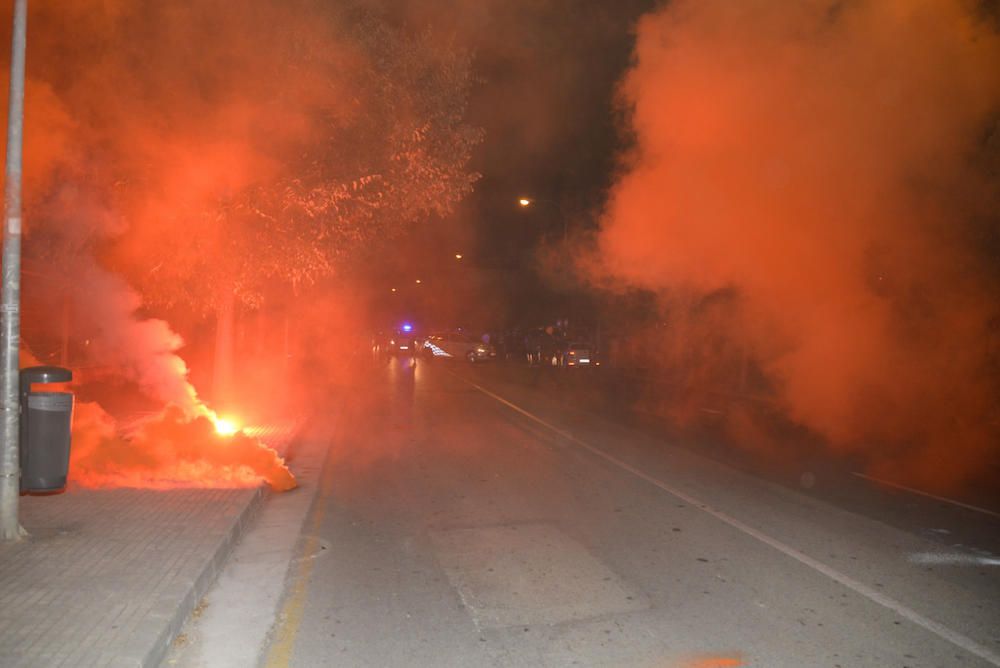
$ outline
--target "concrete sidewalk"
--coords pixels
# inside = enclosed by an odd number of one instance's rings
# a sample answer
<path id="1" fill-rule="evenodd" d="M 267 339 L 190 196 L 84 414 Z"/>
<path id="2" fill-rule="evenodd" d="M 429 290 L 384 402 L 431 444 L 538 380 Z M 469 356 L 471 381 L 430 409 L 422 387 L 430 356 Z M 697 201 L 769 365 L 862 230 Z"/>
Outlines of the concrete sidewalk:
<path id="1" fill-rule="evenodd" d="M 72 486 L 63 494 L 45 497 L 21 496 L 20 522 L 31 536 L 16 544 L 0 545 L 0 662 L 4 667 L 93 666 L 154 666 L 160 663 L 181 626 L 219 573 L 240 535 L 247 528 L 268 492 L 264 489 L 114 490 L 87 490 Z M 293 432 L 282 430 L 263 439 L 281 452 L 287 449 Z"/>

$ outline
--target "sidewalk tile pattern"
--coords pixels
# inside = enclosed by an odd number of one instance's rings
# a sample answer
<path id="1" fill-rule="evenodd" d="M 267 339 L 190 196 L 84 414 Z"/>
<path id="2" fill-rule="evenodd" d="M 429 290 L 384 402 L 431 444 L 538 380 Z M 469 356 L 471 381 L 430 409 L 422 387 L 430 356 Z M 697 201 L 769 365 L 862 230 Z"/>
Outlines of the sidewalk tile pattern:
<path id="1" fill-rule="evenodd" d="M 0 664 L 6 668 L 64 666 L 145 666 L 158 664 L 184 619 L 213 580 L 262 495 L 261 489 L 225 490 L 87 490 L 71 487 L 65 494 L 45 497 L 21 497 L 20 521 L 31 537 L 14 544 L 0 545 Z"/>

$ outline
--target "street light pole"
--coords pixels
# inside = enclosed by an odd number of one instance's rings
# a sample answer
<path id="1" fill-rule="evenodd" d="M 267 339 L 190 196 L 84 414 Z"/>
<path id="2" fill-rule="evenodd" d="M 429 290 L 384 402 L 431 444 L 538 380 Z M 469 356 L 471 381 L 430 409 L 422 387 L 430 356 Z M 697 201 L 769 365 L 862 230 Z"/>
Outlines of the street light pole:
<path id="1" fill-rule="evenodd" d="M 2 306 L 0 310 L 0 430 L 0 542 L 18 541 L 23 533 L 18 521 L 20 476 L 19 450 L 19 387 L 21 220 L 22 211 L 21 198 L 26 29 L 27 13 L 27 0 L 15 0 L 13 22 L 4 207 L 2 265 Z"/>

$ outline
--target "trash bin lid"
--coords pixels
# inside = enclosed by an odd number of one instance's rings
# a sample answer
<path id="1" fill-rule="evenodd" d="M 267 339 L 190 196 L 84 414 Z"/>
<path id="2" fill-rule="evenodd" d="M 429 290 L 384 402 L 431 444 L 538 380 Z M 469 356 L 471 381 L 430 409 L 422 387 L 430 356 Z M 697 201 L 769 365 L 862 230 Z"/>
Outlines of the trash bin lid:
<path id="1" fill-rule="evenodd" d="M 20 370 L 20 383 L 23 385 L 35 383 L 50 383 L 67 382 L 72 380 L 72 371 L 66 368 L 55 366 L 34 366 L 25 368 Z"/>

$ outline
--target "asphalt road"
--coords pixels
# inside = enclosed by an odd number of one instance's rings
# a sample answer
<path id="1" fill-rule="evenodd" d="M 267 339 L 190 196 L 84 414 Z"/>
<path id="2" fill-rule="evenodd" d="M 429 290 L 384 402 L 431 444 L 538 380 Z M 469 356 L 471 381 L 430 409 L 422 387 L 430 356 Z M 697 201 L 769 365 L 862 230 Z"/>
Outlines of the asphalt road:
<path id="1" fill-rule="evenodd" d="M 238 620 L 256 605 L 253 596 L 280 578 L 282 593 L 263 602 L 274 609 L 274 625 L 262 640 L 194 628 L 188 632 L 202 638 L 172 665 L 246 665 L 247 651 L 265 666 L 447 666 L 840 667 L 1000 666 L 1000 560 L 996 555 L 1000 517 L 987 508 L 970 508 L 900 490 L 884 489 L 845 473 L 803 472 L 802 482 L 745 470 L 699 454 L 696 443 L 675 443 L 567 404 L 547 391 L 516 382 L 499 368 L 394 360 L 376 368 L 350 392 L 332 423 L 328 464 L 317 477 L 315 503 L 297 519 L 263 523 L 286 528 L 288 549 L 261 550 L 269 561 L 213 598 L 243 603 L 214 605 L 216 620 L 229 615 L 228 628 L 250 628 Z"/>

